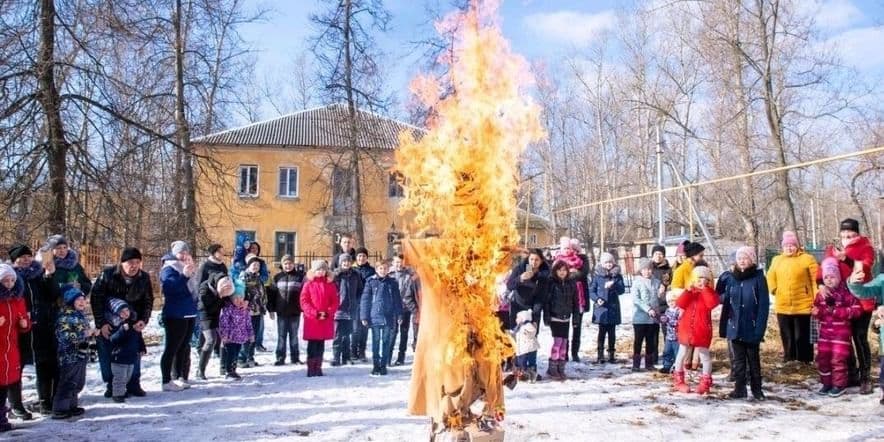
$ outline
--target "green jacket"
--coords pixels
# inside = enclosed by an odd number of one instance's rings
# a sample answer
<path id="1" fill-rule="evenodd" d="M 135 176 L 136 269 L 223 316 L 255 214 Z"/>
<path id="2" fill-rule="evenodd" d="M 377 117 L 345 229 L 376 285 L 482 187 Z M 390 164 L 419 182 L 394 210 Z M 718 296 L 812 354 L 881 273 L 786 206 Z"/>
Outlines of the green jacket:
<path id="1" fill-rule="evenodd" d="M 881 273 L 873 280 L 865 284 L 848 283 L 848 287 L 851 293 L 856 297 L 862 299 L 875 299 L 877 305 L 884 305 L 884 273 Z M 879 355 L 884 356 L 884 330 L 879 330 Z"/>

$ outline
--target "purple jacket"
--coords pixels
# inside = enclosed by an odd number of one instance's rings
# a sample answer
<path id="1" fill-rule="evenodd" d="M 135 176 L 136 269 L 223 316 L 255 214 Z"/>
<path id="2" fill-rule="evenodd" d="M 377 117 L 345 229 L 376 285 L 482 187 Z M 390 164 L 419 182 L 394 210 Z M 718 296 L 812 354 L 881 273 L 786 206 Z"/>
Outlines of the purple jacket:
<path id="1" fill-rule="evenodd" d="M 238 308 L 233 303 L 228 301 L 222 309 L 219 321 L 219 333 L 223 342 L 242 344 L 253 340 L 253 333 L 250 310 L 247 308 Z"/>

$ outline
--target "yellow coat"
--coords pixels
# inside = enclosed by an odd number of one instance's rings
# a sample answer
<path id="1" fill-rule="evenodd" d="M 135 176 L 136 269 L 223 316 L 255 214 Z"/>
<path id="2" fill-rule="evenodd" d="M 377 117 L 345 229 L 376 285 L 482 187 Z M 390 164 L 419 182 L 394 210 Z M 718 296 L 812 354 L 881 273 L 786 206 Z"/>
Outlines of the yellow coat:
<path id="1" fill-rule="evenodd" d="M 767 273 L 767 282 L 770 293 L 776 298 L 774 304 L 776 313 L 789 315 L 810 314 L 817 286 L 816 279 L 818 265 L 814 257 L 800 250 L 795 256 L 777 255 L 773 259 Z"/>
<path id="2" fill-rule="evenodd" d="M 689 288 L 693 282 L 693 277 L 692 273 L 695 265 L 693 259 L 685 259 L 685 261 L 674 270 L 672 279 L 671 288 L 674 289 L 679 289 L 683 290 Z"/>

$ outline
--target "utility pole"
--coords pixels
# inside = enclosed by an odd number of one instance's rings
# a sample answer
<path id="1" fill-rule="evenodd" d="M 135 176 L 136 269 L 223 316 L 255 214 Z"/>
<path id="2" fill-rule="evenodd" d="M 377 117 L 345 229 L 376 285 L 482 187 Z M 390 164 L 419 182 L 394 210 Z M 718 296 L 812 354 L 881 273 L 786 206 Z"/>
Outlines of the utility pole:
<path id="1" fill-rule="evenodd" d="M 664 202 L 662 190 L 663 190 L 662 167 L 663 142 L 661 136 L 659 123 L 656 124 L 656 146 L 657 190 L 658 191 L 657 198 L 658 234 L 658 243 L 662 245 L 664 242 L 665 237 Z"/>

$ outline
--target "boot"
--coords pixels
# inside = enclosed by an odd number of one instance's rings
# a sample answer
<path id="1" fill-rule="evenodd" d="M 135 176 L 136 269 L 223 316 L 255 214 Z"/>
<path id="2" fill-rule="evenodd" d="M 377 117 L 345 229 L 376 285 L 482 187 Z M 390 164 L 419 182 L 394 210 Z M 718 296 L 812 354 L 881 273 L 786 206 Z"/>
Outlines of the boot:
<path id="1" fill-rule="evenodd" d="M 614 364 L 612 363 L 616 363 L 615 354 L 616 353 L 612 350 L 611 349 L 608 353 L 608 362 Z"/>
<path id="2" fill-rule="evenodd" d="M 555 380 L 561 381 L 565 381 L 567 378 L 565 371 L 566 361 L 564 360 L 558 360 L 557 363 L 557 368 L 558 378 Z"/>
<path id="3" fill-rule="evenodd" d="M 396 360 L 394 363 L 395 366 L 400 366 L 404 364 L 405 356 L 405 352 L 399 352 Z"/>
<path id="4" fill-rule="evenodd" d="M 597 358 L 596 363 L 599 364 L 604 364 L 605 362 L 604 355 L 604 351 L 601 349 L 599 349 L 597 353 Z"/>
<path id="5" fill-rule="evenodd" d="M 654 360 L 654 356 L 651 354 L 646 354 L 644 360 L 645 358 L 645 369 L 648 371 L 653 371 L 654 369 L 654 365 L 655 361 Z"/>
<path id="6" fill-rule="evenodd" d="M 572 348 L 571 355 L 571 359 L 572 361 L 577 363 L 581 362 L 579 355 L 579 350 L 576 348 Z"/>
<path id="7" fill-rule="evenodd" d="M 640 372 L 641 370 L 640 366 L 642 358 L 640 354 L 634 354 L 632 358 L 632 372 Z"/>
<path id="8" fill-rule="evenodd" d="M 731 399 L 742 399 L 748 397 L 746 385 L 744 381 L 743 382 L 737 381 L 734 390 L 727 396 Z M 754 396 L 754 390 L 753 393 Z M 699 388 L 698 391 L 699 393 Z"/>
<path id="9" fill-rule="evenodd" d="M 860 394 L 865 395 L 872 394 L 873 390 L 873 388 L 870 382 L 866 379 L 861 381 L 860 390 Z"/>
<path id="10" fill-rule="evenodd" d="M 557 361 L 551 358 L 548 360 L 548 364 L 547 375 L 552 379 L 556 379 L 558 376 L 558 368 Z"/>
<path id="11" fill-rule="evenodd" d="M 677 371 L 673 373 L 673 386 L 675 390 L 684 393 L 688 393 L 691 391 L 689 386 L 685 382 L 685 371 Z"/>
<path id="12" fill-rule="evenodd" d="M 537 371 L 535 367 L 531 367 L 527 369 L 527 378 L 528 382 L 532 384 L 536 382 L 538 380 L 538 376 Z M 882 401 L 884 401 L 884 398 L 882 398 Z M 884 404 L 884 402 L 881 403 Z"/>
<path id="13" fill-rule="evenodd" d="M 696 392 L 701 395 L 704 395 L 709 393 L 713 383 L 712 376 L 708 374 L 705 374 L 701 376 Z"/>
<path id="14" fill-rule="evenodd" d="M 322 365 L 323 361 L 322 357 L 316 357 L 318 358 L 314 358 L 314 376 L 324 376 L 323 372 L 322 371 Z"/>
<path id="15" fill-rule="evenodd" d="M 306 373 L 307 377 L 313 377 L 315 376 L 314 367 L 314 358 L 307 358 L 306 363 L 307 368 L 307 372 Z"/>
<path id="16" fill-rule="evenodd" d="M 24 421 L 28 421 L 33 419 L 33 415 L 25 409 L 22 399 L 22 387 L 21 380 L 7 387 L 8 391 L 8 397 L 11 407 L 9 414 L 14 417 Z"/>

